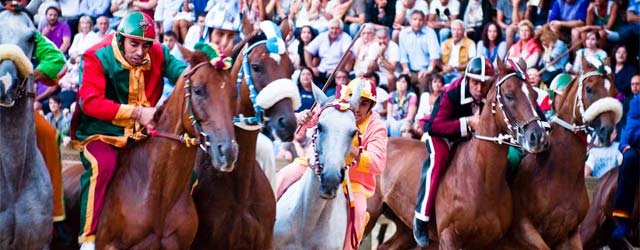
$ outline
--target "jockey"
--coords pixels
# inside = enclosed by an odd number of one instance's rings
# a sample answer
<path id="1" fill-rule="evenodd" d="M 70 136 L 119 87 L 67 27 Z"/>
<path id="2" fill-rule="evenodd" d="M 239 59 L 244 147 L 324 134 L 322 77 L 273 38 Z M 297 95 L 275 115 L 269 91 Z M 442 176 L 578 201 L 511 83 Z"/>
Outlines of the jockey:
<path id="1" fill-rule="evenodd" d="M 95 235 L 101 214 L 107 187 L 117 168 L 118 149 L 123 147 L 130 141 L 144 139 L 143 128 L 153 128 L 151 123 L 155 111 L 154 107 L 160 98 L 163 90 L 163 76 L 168 78 L 172 83 L 176 82 L 186 67 L 185 63 L 174 58 L 167 47 L 155 40 L 154 21 L 148 16 L 140 12 L 131 12 L 122 19 L 116 33 L 108 36 L 98 44 L 87 50 L 83 57 L 80 81 L 81 85 L 78 94 L 78 107 L 72 119 L 71 131 L 74 147 L 81 152 L 81 159 L 86 171 L 81 177 L 81 233 L 78 240 L 82 245 L 81 249 L 95 249 Z"/>
<path id="2" fill-rule="evenodd" d="M 631 80 L 631 88 L 635 96 L 630 102 L 629 109 L 625 126 L 620 137 L 619 148 L 623 155 L 623 160 L 619 167 L 618 184 L 615 195 L 613 216 L 616 218 L 616 226 L 612 236 L 612 240 L 619 240 L 625 238 L 631 225 L 630 216 L 636 202 L 636 189 L 638 185 L 638 179 L 640 167 L 640 86 L 640 75 L 634 75 Z"/>
<path id="3" fill-rule="evenodd" d="M 242 20 L 239 9 L 239 0 L 232 0 L 230 1 L 217 1 L 207 14 L 205 20 L 205 30 L 203 38 L 204 42 L 216 44 L 223 51 L 231 51 L 236 35 L 241 31 Z"/>
<path id="4" fill-rule="evenodd" d="M 479 122 L 479 116 L 494 75 L 494 69 L 490 60 L 482 56 L 470 60 L 463 76 L 455 80 L 446 88 L 441 96 L 437 99 L 430 117 L 424 126 L 425 133 L 423 137 L 430 155 L 424 163 L 415 211 L 413 230 L 415 241 L 422 246 L 428 245 L 428 230 L 427 225 L 431 211 L 434 207 L 439 179 L 449 159 L 449 151 L 452 144 L 462 139 L 470 137 Z"/>
<path id="5" fill-rule="evenodd" d="M 344 89 L 338 90 L 337 100 L 347 99 L 350 93 L 357 89 L 359 84 L 365 84 L 361 92 L 361 98 L 355 111 L 357 127 L 362 135 L 362 145 L 363 149 L 357 165 L 349 169 L 355 205 L 355 226 L 358 238 L 358 245 L 362 237 L 365 227 L 369 219 L 366 200 L 374 194 L 376 185 L 375 176 L 380 174 L 384 168 L 386 160 L 387 135 L 386 126 L 378 113 L 371 110 L 376 102 L 376 87 L 369 81 L 362 78 L 355 78 Z M 301 178 L 309 165 L 309 157 L 301 157 L 279 171 L 276 177 L 277 197 L 281 196 L 290 185 Z M 307 110 L 302 112 L 298 123 L 305 129 L 315 126 L 319 114 L 317 109 L 312 111 Z M 357 158 L 358 152 L 358 140 L 355 139 L 348 156 Z M 344 249 L 351 249 L 351 237 L 345 237 Z M 351 224 L 346 227 L 350 228 Z"/>

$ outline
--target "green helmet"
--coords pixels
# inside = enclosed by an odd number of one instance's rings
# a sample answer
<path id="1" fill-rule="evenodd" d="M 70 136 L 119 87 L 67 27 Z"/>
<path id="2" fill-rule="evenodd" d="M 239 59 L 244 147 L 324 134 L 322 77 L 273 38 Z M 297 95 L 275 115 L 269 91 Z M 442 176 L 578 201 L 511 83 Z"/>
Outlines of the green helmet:
<path id="1" fill-rule="evenodd" d="M 155 41 L 155 28 L 153 19 L 147 15 L 141 12 L 132 12 L 123 18 L 120 23 L 117 30 L 118 39 L 122 36 L 133 39 L 146 41 L 151 42 Z"/>

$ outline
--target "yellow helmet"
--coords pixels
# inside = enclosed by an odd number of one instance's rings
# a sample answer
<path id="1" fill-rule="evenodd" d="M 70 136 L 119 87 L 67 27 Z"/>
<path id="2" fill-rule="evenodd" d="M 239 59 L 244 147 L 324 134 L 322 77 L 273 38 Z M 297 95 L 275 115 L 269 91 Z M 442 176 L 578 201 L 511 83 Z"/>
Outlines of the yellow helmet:
<path id="1" fill-rule="evenodd" d="M 355 78 L 349 82 L 347 86 L 341 85 L 337 86 L 336 93 L 336 99 L 343 101 L 349 101 L 348 99 L 357 89 L 361 88 L 361 97 L 366 98 L 370 100 L 374 103 L 378 102 L 376 101 L 377 96 L 376 87 L 373 82 L 367 79 L 363 78 Z"/>

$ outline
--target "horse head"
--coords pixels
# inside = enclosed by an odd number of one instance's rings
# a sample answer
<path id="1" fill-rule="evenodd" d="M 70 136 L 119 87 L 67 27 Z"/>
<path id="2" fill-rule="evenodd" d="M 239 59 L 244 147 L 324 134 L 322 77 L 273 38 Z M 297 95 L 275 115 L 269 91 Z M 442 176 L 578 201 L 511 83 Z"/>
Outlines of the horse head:
<path id="1" fill-rule="evenodd" d="M 183 76 L 178 82 L 174 91 L 166 104 L 171 105 L 172 101 L 178 101 L 177 109 L 181 109 L 182 126 L 187 134 L 200 138 L 200 147 L 208 154 L 214 168 L 220 171 L 229 172 L 233 170 L 237 159 L 238 151 L 233 124 L 231 123 L 233 99 L 235 92 L 235 87 L 232 83 L 233 81 L 224 65 L 216 64 L 210 61 L 210 56 L 198 50 L 193 52 L 180 47 L 182 53 L 189 65 Z M 162 117 L 156 113 L 157 118 L 162 122 Z M 172 100 L 177 98 L 184 101 Z"/>
<path id="2" fill-rule="evenodd" d="M 562 111 L 569 112 L 573 115 L 574 124 L 583 124 L 589 127 L 585 130 L 591 133 L 591 143 L 595 146 L 607 146 L 611 145 L 610 137 L 615 126 L 622 116 L 622 104 L 613 97 L 618 93 L 613 83 L 613 75 L 608 65 L 608 62 L 603 62 L 593 58 L 586 59 L 583 57 L 583 73 L 578 77 L 574 79 L 573 85 L 566 98 L 575 102 L 564 102 L 567 103 L 572 103 L 571 107 L 564 106 L 569 109 Z"/>
<path id="3" fill-rule="evenodd" d="M 334 199 L 344 178 L 345 172 L 350 164 L 347 160 L 351 147 L 354 136 L 359 136 L 356 124 L 356 119 L 355 114 L 351 111 L 357 108 L 361 90 L 356 91 L 350 98 L 348 103 L 332 101 L 333 98 L 328 98 L 316 85 L 312 86 L 314 96 L 321 108 L 313 141 L 313 144 L 315 152 L 313 162 L 320 180 L 320 197 L 326 199 Z"/>
<path id="4" fill-rule="evenodd" d="M 31 76 L 33 72 L 33 66 L 30 59 L 34 49 L 36 36 L 36 30 L 29 15 L 23 11 L 17 10 L 2 10 L 0 13 L 0 19 L 5 26 L 0 33 L 0 64 L 0 106 L 5 107 L 10 107 L 14 105 L 15 101 L 27 94 L 33 93 L 33 86 Z"/>
<path id="5" fill-rule="evenodd" d="M 247 83 L 240 86 L 241 96 L 247 96 L 251 98 L 242 98 L 239 112 L 244 115 L 253 114 L 253 121 L 248 122 L 236 121 L 236 125 L 243 127 L 248 123 L 259 124 L 266 122 L 275 135 L 284 141 L 291 141 L 297 126 L 294 112 L 300 105 L 300 99 L 297 86 L 290 78 L 293 72 L 293 65 L 287 53 L 283 38 L 290 32 L 289 23 L 285 22 L 279 27 L 270 21 L 263 21 L 260 25 L 261 31 L 249 40 L 246 48 L 242 51 L 238 61 L 234 66 L 233 72 L 238 72 L 238 80 Z"/>
<path id="6" fill-rule="evenodd" d="M 513 60 L 507 60 L 510 65 L 506 65 L 500 60 L 498 60 L 498 67 L 499 75 L 494 91 L 495 99 L 491 101 L 492 111 L 496 116 L 496 121 L 498 126 L 501 131 L 507 131 L 517 142 L 524 150 L 530 153 L 538 153 L 544 150 L 546 146 L 547 135 L 542 125 L 539 108 L 536 102 L 536 92 L 527 82 L 526 63 L 522 58 L 517 62 Z M 496 112 L 496 106 L 502 112 Z M 492 96 L 490 91 L 488 97 Z"/>

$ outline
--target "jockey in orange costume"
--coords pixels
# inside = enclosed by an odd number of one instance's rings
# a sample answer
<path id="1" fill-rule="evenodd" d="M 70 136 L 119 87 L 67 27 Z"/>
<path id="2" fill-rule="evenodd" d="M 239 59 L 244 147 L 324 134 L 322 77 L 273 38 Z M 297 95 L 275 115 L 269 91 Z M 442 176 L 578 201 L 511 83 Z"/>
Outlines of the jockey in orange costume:
<path id="1" fill-rule="evenodd" d="M 386 162 L 387 135 L 386 126 L 378 113 L 371 110 L 376 102 L 376 86 L 371 82 L 361 78 L 357 78 L 349 83 L 346 88 L 338 89 L 337 99 L 348 98 L 350 93 L 356 89 L 359 84 L 365 84 L 361 92 L 361 97 L 357 110 L 355 110 L 357 127 L 362 135 L 362 145 L 363 149 L 357 164 L 349 169 L 349 173 L 353 192 L 352 200 L 355 201 L 355 226 L 359 245 L 366 225 L 369 219 L 366 200 L 374 194 L 376 185 L 375 176 L 380 174 L 384 169 Z M 277 197 L 281 196 L 290 185 L 300 179 L 310 164 L 309 157 L 300 157 L 277 173 L 276 178 Z M 317 109 L 311 112 L 303 111 L 299 123 L 305 130 L 316 125 L 319 116 Z M 358 140 L 354 139 L 347 161 L 348 162 L 358 155 Z M 345 237 L 344 249 L 352 249 L 351 237 Z M 347 228 L 352 226 L 348 223 Z"/>

